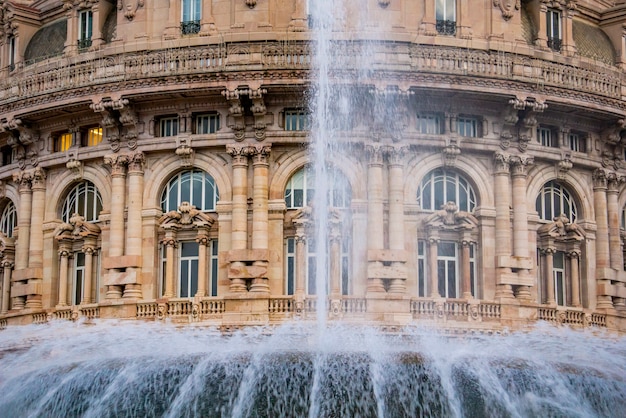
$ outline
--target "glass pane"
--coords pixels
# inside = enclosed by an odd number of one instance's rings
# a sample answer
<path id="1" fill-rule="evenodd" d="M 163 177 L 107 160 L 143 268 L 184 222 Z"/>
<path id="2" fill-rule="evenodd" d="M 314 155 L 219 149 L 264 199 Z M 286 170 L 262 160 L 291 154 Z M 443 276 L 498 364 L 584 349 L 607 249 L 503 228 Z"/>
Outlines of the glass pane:
<path id="1" fill-rule="evenodd" d="M 181 261 L 180 284 L 181 285 L 180 292 L 180 297 L 189 297 L 189 282 L 188 284 L 189 278 L 189 261 Z"/>
<path id="2" fill-rule="evenodd" d="M 446 291 L 445 287 L 446 283 L 445 279 L 446 277 L 446 265 L 444 260 L 438 260 L 438 290 L 440 295 L 445 297 L 446 295 Z"/>
<path id="3" fill-rule="evenodd" d="M 313 255 L 313 257 L 308 257 L 308 294 L 312 295 L 316 295 L 316 259 Z"/>
<path id="4" fill-rule="evenodd" d="M 435 198 L 434 201 L 434 207 L 430 208 L 433 210 L 438 210 L 443 206 L 445 197 L 444 196 L 444 186 L 442 181 L 436 181 L 434 187 Z"/>
<path id="5" fill-rule="evenodd" d="M 447 262 L 448 268 L 448 273 L 447 271 L 448 277 L 447 276 L 448 283 L 448 293 L 447 297 L 453 298 L 457 298 L 456 285 L 456 262 L 451 260 Z"/>
<path id="6" fill-rule="evenodd" d="M 422 297 L 426 297 L 425 290 L 425 277 L 424 260 L 418 260 L 418 296 Z"/>
<path id="7" fill-rule="evenodd" d="M 192 205 L 196 206 L 197 209 L 201 210 L 205 210 L 205 207 L 203 205 L 203 198 L 202 194 L 203 188 L 203 181 L 202 176 L 197 173 L 194 176 L 192 194 Z"/>
<path id="8" fill-rule="evenodd" d="M 197 257 L 199 253 L 199 245 L 197 242 L 193 241 L 188 241 L 190 242 L 183 242 L 181 246 L 181 256 L 184 257 Z"/>
<path id="9" fill-rule="evenodd" d="M 431 195 L 431 183 L 429 182 L 423 187 L 422 192 L 422 209 L 428 210 L 432 210 L 434 209 L 432 204 Z"/>
<path id="10" fill-rule="evenodd" d="M 191 289 L 190 296 L 195 296 L 197 292 L 198 284 L 198 261 L 199 260 L 195 259 L 190 261 Z"/>
<path id="11" fill-rule="evenodd" d="M 294 293 L 295 271 L 294 258 L 292 257 L 288 257 L 287 262 L 287 294 L 289 295 L 293 295 Z"/>
<path id="12" fill-rule="evenodd" d="M 166 213 L 168 211 L 177 210 L 178 208 L 178 183 L 179 182 L 175 181 L 171 184 L 171 187 L 169 191 L 169 197 L 168 199 L 167 206 L 165 209 Z"/>
<path id="13" fill-rule="evenodd" d="M 456 244 L 453 242 L 440 242 L 438 245 L 438 256 L 441 257 L 453 257 L 455 256 Z"/>
<path id="14" fill-rule="evenodd" d="M 564 267 L 564 253 L 560 251 L 554 253 L 553 260 L 553 264 L 554 268 L 561 269 L 565 268 Z"/>

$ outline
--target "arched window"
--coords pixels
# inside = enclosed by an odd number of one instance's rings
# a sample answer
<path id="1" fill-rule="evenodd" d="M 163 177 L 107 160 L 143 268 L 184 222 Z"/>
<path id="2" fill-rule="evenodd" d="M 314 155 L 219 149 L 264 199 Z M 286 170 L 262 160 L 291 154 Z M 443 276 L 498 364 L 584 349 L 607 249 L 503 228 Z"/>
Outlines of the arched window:
<path id="1" fill-rule="evenodd" d="M 575 222 L 577 215 L 577 210 L 576 205 L 569 191 L 555 181 L 550 181 L 544 185 L 536 200 L 536 209 L 541 220 L 551 221 L 559 215 L 563 214 L 568 218 L 570 222 Z"/>
<path id="2" fill-rule="evenodd" d="M 83 181 L 75 186 L 69 193 L 63 205 L 62 214 L 62 218 L 63 222 L 68 223 L 73 214 L 77 213 L 84 218 L 85 221 L 90 222 L 97 221 L 102 208 L 102 199 L 97 189 L 94 184 L 88 181 Z"/>
<path id="3" fill-rule="evenodd" d="M 12 237 L 14 230 L 17 225 L 17 212 L 15 206 L 11 200 L 5 206 L 0 217 L 0 231 L 7 237 Z"/>
<path id="4" fill-rule="evenodd" d="M 476 197 L 473 189 L 467 180 L 458 174 L 441 169 L 436 169 L 426 175 L 419 188 L 417 194 L 417 200 L 423 209 L 432 211 L 441 209 L 444 204 L 451 201 L 455 203 L 460 211 L 472 212 L 476 205 Z"/>
<path id="5" fill-rule="evenodd" d="M 314 197 L 315 175 L 311 168 L 302 168 L 292 175 L 286 186 L 285 193 L 285 201 L 288 209 L 301 208 L 308 205 L 309 207 Z M 339 208 L 346 208 L 350 206 L 351 198 L 351 188 L 345 176 L 338 169 L 330 168 L 326 177 L 330 180 L 328 202 L 330 207 Z"/>
<path id="6" fill-rule="evenodd" d="M 199 210 L 204 211 L 214 211 L 219 197 L 218 189 L 213 178 L 207 173 L 201 170 L 191 170 L 181 172 L 171 178 L 162 194 L 161 201 L 162 212 L 177 211 L 182 202 L 188 202 Z"/>

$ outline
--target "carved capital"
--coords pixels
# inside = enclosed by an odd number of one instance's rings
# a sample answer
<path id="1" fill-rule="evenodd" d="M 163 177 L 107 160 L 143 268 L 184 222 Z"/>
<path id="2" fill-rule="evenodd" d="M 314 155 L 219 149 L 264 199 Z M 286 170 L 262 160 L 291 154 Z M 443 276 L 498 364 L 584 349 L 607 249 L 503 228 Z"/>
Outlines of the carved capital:
<path id="1" fill-rule="evenodd" d="M 379 145 L 368 145 L 364 148 L 368 157 L 368 161 L 369 165 L 378 165 L 382 166 L 383 162 L 383 148 Z"/>
<path id="2" fill-rule="evenodd" d="M 145 162 L 145 156 L 143 152 L 135 152 L 129 156 L 128 167 L 129 174 L 132 173 L 139 174 L 143 174 L 143 169 Z"/>
<path id="3" fill-rule="evenodd" d="M 38 167 L 32 171 L 32 186 L 33 190 L 36 189 L 41 190 L 45 190 L 45 181 L 47 177 L 46 173 L 44 169 L 40 167 Z"/>
<path id="4" fill-rule="evenodd" d="M 104 156 L 104 161 L 105 165 L 111 166 L 111 176 L 126 176 L 126 169 L 128 165 L 129 161 L 128 155 L 116 154 L 112 154 Z"/>
<path id="5" fill-rule="evenodd" d="M 596 169 L 593 173 L 592 177 L 594 190 L 598 190 L 605 189 L 606 191 L 608 179 L 607 173 L 605 170 L 601 169 Z"/>
<path id="6" fill-rule="evenodd" d="M 500 152 L 496 152 L 494 156 L 494 162 L 495 170 L 494 170 L 496 174 L 509 174 L 510 160 L 511 156 L 509 154 Z"/>
<path id="7" fill-rule="evenodd" d="M 259 145 L 251 147 L 251 152 L 253 160 L 253 165 L 268 165 L 268 159 L 271 149 L 270 145 Z"/>
<path id="8" fill-rule="evenodd" d="M 516 155 L 510 157 L 510 163 L 513 167 L 512 174 L 514 176 L 526 176 L 528 167 L 532 166 L 534 163 L 534 158 L 530 156 L 522 155 Z"/>
<path id="9" fill-rule="evenodd" d="M 32 172 L 21 171 L 13 174 L 13 181 L 18 184 L 18 190 L 20 194 L 23 193 L 31 192 L 32 178 Z"/>

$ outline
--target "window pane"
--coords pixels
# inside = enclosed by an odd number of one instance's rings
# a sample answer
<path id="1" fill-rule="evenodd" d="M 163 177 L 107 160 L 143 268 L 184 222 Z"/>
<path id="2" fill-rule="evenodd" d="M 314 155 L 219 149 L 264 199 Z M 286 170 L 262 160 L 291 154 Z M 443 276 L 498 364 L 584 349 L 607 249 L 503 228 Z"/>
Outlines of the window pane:
<path id="1" fill-rule="evenodd" d="M 188 284 L 189 278 L 189 264 L 188 260 L 183 260 L 185 261 L 181 261 L 180 284 L 181 288 L 180 289 L 180 297 L 189 297 L 189 282 Z"/>
<path id="2" fill-rule="evenodd" d="M 454 257 L 456 254 L 456 244 L 453 242 L 440 242 L 438 245 L 438 257 Z"/>
<path id="3" fill-rule="evenodd" d="M 456 262 L 449 260 L 448 263 L 448 275 L 447 279 L 448 283 L 448 293 L 447 297 L 452 298 L 457 298 L 456 285 Z"/>
<path id="4" fill-rule="evenodd" d="M 183 242 L 181 246 L 181 256 L 184 257 L 197 257 L 199 253 L 199 245 L 198 243 L 194 241 L 189 241 L 191 242 Z"/>

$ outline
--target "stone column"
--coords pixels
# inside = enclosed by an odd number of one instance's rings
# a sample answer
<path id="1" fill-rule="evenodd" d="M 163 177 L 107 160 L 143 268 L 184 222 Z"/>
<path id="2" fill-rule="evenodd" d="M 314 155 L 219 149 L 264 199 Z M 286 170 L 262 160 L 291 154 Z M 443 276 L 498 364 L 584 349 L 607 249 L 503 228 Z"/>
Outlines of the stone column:
<path id="1" fill-rule="evenodd" d="M 330 227 L 329 235 L 330 245 L 330 258 L 329 262 L 330 266 L 330 297 L 337 300 L 341 295 L 341 233 L 341 224 L 339 220 L 330 220 Z"/>
<path id="2" fill-rule="evenodd" d="M 247 249 L 247 228 L 248 224 L 247 215 L 247 184 L 248 162 L 248 148 L 243 146 L 229 146 L 226 151 L 232 156 L 233 177 L 232 200 L 232 209 L 231 250 L 243 250 Z M 244 292 L 247 290 L 245 280 L 240 278 L 232 278 L 230 285 L 230 292 Z M 245 264 L 240 261 L 231 261 L 231 269 L 244 270 Z"/>
<path id="3" fill-rule="evenodd" d="M 539 17 L 539 22 L 537 22 L 539 27 L 537 33 L 537 45 L 547 49 L 548 48 L 547 43 L 547 19 L 546 15 L 548 8 L 546 4 L 541 1 L 539 6 L 540 10 Z"/>
<path id="4" fill-rule="evenodd" d="M 121 258 L 124 253 L 125 229 L 124 215 L 125 209 L 126 181 L 126 168 L 129 160 L 127 155 L 112 154 L 104 157 L 105 164 L 111 167 L 112 190 L 111 199 L 110 232 L 108 254 L 109 258 Z M 117 284 L 107 284 L 106 299 L 116 299 L 122 297 L 123 285 Z M 114 268 L 111 272 L 118 273 L 122 269 Z"/>
<path id="5" fill-rule="evenodd" d="M 429 271 L 431 287 L 431 298 L 439 298 L 442 296 L 439 294 L 438 283 L 438 251 L 439 237 L 429 237 L 429 250 L 428 254 L 429 260 Z"/>
<path id="6" fill-rule="evenodd" d="M 497 262 L 496 263 L 498 274 L 501 277 L 511 273 L 511 268 L 507 265 L 503 265 L 503 260 L 507 259 L 511 254 L 510 206 L 511 204 L 511 194 L 509 178 L 509 167 L 510 155 L 499 152 L 495 154 L 494 168 L 495 204 L 496 213 L 495 224 L 495 250 Z M 503 298 L 509 298 L 513 297 L 512 288 L 510 284 L 502 283 L 500 278 L 496 283 L 496 297 Z"/>
<path id="7" fill-rule="evenodd" d="M 60 247 L 58 252 L 60 257 L 59 280 L 58 306 L 67 306 L 67 297 L 69 264 L 70 246 L 72 244 L 66 243 L 60 243 Z"/>
<path id="8" fill-rule="evenodd" d="M 261 268 L 267 270 L 268 264 L 267 255 L 269 239 L 269 210 L 268 206 L 269 188 L 269 169 L 268 156 L 270 152 L 270 146 L 258 146 L 253 148 L 253 181 L 252 246 L 252 250 L 263 250 L 266 259 L 253 261 L 253 265 Z M 267 277 L 257 277 L 252 279 L 252 283 L 250 287 L 250 292 L 255 292 L 270 293 L 269 285 Z"/>
<path id="9" fill-rule="evenodd" d="M 368 156 L 368 184 L 367 188 L 368 196 L 368 235 L 367 237 L 369 250 L 380 250 L 384 249 L 383 196 L 383 174 L 382 170 L 383 166 L 382 149 L 378 146 L 367 146 L 366 149 Z M 378 277 L 368 277 L 367 292 L 385 292 L 382 279 Z M 368 265 L 374 271 L 380 271 L 383 265 L 381 261 L 377 260 L 369 260 Z"/>
<path id="10" fill-rule="evenodd" d="M 529 259 L 528 241 L 529 239 L 528 226 L 527 202 L 526 198 L 527 184 L 526 180 L 527 176 L 527 167 L 533 164 L 533 158 L 524 156 L 510 157 L 513 164 L 512 177 L 512 196 L 513 218 L 513 255 L 520 259 Z M 529 286 L 519 285 L 516 291 L 516 298 L 530 301 L 531 297 Z M 528 277 L 530 273 L 528 269 L 519 269 L 518 275 L 524 277 Z"/>
<path id="11" fill-rule="evenodd" d="M 396 259 L 404 257 L 405 248 L 404 201 L 404 174 L 402 157 L 406 148 L 395 148 L 390 150 L 389 155 L 389 214 L 388 224 L 389 236 L 389 248 L 396 255 Z M 389 293 L 405 294 L 406 290 L 406 280 L 401 278 L 393 278 L 390 284 Z M 406 267 L 404 261 L 393 261 L 391 265 L 394 271 L 403 275 L 406 274 Z"/>
<path id="12" fill-rule="evenodd" d="M 620 223 L 620 214 L 618 200 L 618 196 L 620 179 L 614 174 L 608 178 L 607 199 L 609 237 L 610 259 L 610 267 L 615 270 L 619 271 L 623 270 L 623 256 L 621 248 Z"/>
<path id="13" fill-rule="evenodd" d="M 606 278 L 606 271 L 610 265 L 610 246 L 608 222 L 607 213 L 607 176 L 604 170 L 598 169 L 593 173 L 594 193 L 594 207 L 597 227 L 596 234 L 596 272 L 599 288 L 603 287 L 610 286 L 610 278 Z M 597 299 L 597 308 L 604 309 L 613 307 L 612 297 L 609 295 L 598 294 Z"/>
<path id="14" fill-rule="evenodd" d="M 176 238 L 176 229 L 171 228 L 166 231 L 166 235 L 162 242 L 166 249 L 166 260 L 165 283 L 163 298 L 169 298 L 176 296 L 175 289 L 176 261 L 175 250 L 178 246 L 178 242 Z"/>
<path id="15" fill-rule="evenodd" d="M 549 247 L 543 251 L 544 255 L 545 263 L 544 261 L 545 268 L 546 290 L 546 304 L 551 305 L 556 305 L 555 294 L 555 287 L 553 271 L 553 256 L 556 249 Z"/>
<path id="16" fill-rule="evenodd" d="M 77 39 L 78 41 L 78 12 L 74 7 L 71 1 L 64 1 L 63 8 L 65 10 L 65 14 L 67 22 L 66 40 L 64 45 L 64 49 L 63 53 L 67 56 L 72 56 L 77 54 L 78 48 Z"/>
<path id="17" fill-rule="evenodd" d="M 91 7 L 93 15 L 92 34 L 92 49 L 99 49 L 103 42 L 103 38 L 101 30 L 101 24 L 100 26 L 101 19 L 100 6 L 98 3 L 94 3 Z"/>
<path id="18" fill-rule="evenodd" d="M 143 228 L 142 210 L 143 206 L 144 176 L 143 166 L 145 160 L 143 152 L 137 152 L 130 156 L 128 167 L 128 208 L 125 247 L 125 251 L 129 258 L 133 260 L 132 265 L 127 267 L 126 271 L 133 274 L 134 272 L 136 283 L 125 284 L 123 298 L 142 298 L 141 285 L 141 263 L 143 236 L 142 232 Z"/>
<path id="19" fill-rule="evenodd" d="M 471 277 L 470 254 L 470 250 L 471 242 L 465 239 L 461 241 L 462 255 L 462 297 L 465 299 L 470 299 L 473 297 L 471 291 Z"/>
<path id="20" fill-rule="evenodd" d="M 9 301 L 10 299 L 10 292 L 11 276 L 14 265 L 13 261 L 5 260 L 2 262 L 3 272 L 2 301 L 1 309 L 0 310 L 0 314 L 6 314 L 10 307 Z"/>
<path id="21" fill-rule="evenodd" d="M 95 254 L 96 256 L 95 242 L 88 242 L 83 246 L 82 250 L 85 254 L 85 263 L 84 284 L 83 295 L 82 299 L 81 304 L 89 304 L 95 301 L 91 297 L 92 290 L 92 286 L 94 279 L 93 269 L 94 259 Z"/>
<path id="22" fill-rule="evenodd" d="M 296 246 L 295 287 L 295 293 L 298 299 L 303 299 L 306 292 L 306 270 L 305 268 L 307 260 L 306 259 L 307 255 L 306 246 L 306 237 L 303 225 L 298 225 L 296 228 L 295 242 Z"/>
<path id="23" fill-rule="evenodd" d="M 16 248 L 15 265 L 15 269 L 19 270 L 27 268 L 28 264 L 30 242 L 30 226 L 32 210 L 32 200 L 31 177 L 29 173 L 21 172 L 14 175 L 14 181 L 18 183 L 18 191 L 20 200 L 18 222 L 18 238 Z"/>
<path id="24" fill-rule="evenodd" d="M 207 285 L 209 274 L 207 260 L 208 254 L 207 250 L 210 242 L 208 231 L 204 229 L 200 229 L 196 238 L 196 242 L 198 243 L 199 247 L 198 258 L 199 256 L 198 265 L 198 284 L 196 297 L 205 297 L 207 294 Z"/>
<path id="25" fill-rule="evenodd" d="M 42 282 L 43 256 L 43 225 L 45 209 L 46 189 L 45 181 L 47 176 L 42 168 L 36 168 L 32 174 L 32 206 L 30 228 L 29 251 L 28 265 L 31 270 L 31 274 L 28 280 L 28 285 L 34 285 Z M 29 294 L 26 299 L 25 308 L 42 308 L 42 294 Z"/>
<path id="26" fill-rule="evenodd" d="M 579 260 L 580 254 L 579 250 L 569 251 L 568 255 L 570 263 L 571 292 L 571 296 L 572 298 L 571 302 L 573 307 L 581 307 L 580 293 L 579 272 Z"/>

